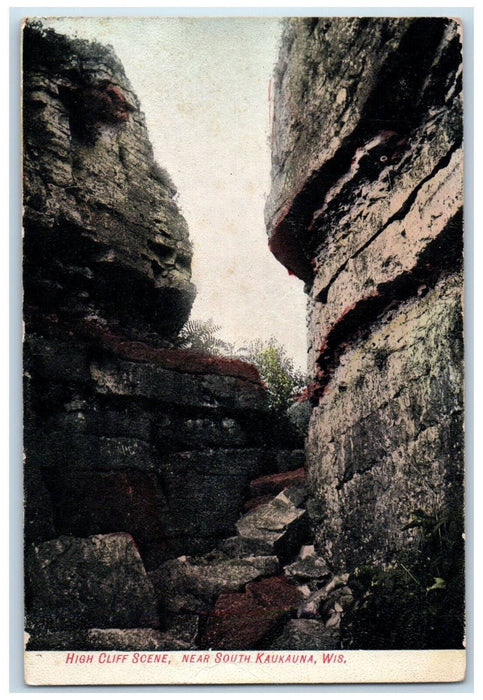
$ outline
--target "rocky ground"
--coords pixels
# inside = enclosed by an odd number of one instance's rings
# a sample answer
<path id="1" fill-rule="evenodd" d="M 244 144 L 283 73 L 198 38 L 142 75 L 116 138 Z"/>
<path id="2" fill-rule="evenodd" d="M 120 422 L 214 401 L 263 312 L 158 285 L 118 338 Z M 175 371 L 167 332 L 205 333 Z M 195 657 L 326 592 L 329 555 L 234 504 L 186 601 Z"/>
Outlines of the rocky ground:
<path id="1" fill-rule="evenodd" d="M 60 36 L 35 22 L 25 24 L 23 66 L 25 541 L 27 649 L 204 649 L 459 648 L 464 628 L 463 508 L 464 498 L 463 430 L 461 26 L 447 18 L 297 18 L 287 21 L 273 86 L 272 183 L 266 213 L 270 249 L 277 259 L 304 282 L 309 299 L 309 383 L 299 406 L 303 427 L 298 437 L 270 413 L 266 392 L 253 365 L 172 348 L 172 344 L 189 315 L 195 292 L 191 279 L 192 245 L 169 175 L 155 163 L 141 108 L 121 65 L 109 48 Z"/>
<path id="2" fill-rule="evenodd" d="M 196 556 L 183 555 L 163 562 L 159 567 L 147 571 L 133 538 L 124 532 L 85 538 L 61 537 L 34 547 L 29 558 L 34 573 L 29 596 L 28 649 L 182 650 L 197 649 L 334 649 L 340 646 L 340 623 L 345 610 L 354 605 L 352 591 L 348 586 L 349 575 L 336 575 L 314 549 L 305 506 L 305 469 L 300 467 L 263 476 L 252 481 L 244 514 L 237 520 L 233 536 L 222 540 L 207 554 Z M 286 454 L 288 467 L 301 462 L 300 450 Z"/>

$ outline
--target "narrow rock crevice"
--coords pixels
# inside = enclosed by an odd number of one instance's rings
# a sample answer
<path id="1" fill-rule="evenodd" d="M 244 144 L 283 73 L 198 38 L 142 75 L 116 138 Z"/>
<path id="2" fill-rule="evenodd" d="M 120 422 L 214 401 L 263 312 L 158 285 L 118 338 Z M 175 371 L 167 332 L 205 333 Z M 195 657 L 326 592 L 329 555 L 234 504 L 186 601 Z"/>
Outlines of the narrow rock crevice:
<path id="1" fill-rule="evenodd" d="M 270 410 L 266 390 L 254 366 L 243 362 L 179 349 L 175 339 L 189 315 L 196 291 L 190 280 L 192 248 L 170 176 L 155 163 L 138 101 L 113 51 L 99 45 L 65 38 L 28 21 L 24 31 L 24 53 L 25 503 L 25 556 L 28 650 L 60 649 L 251 651 L 271 661 L 268 650 L 400 649 L 461 647 L 463 636 L 463 342 L 461 309 L 463 257 L 461 171 L 461 33 L 458 21 L 447 18 L 297 18 L 287 19 L 273 85 L 272 191 L 265 207 L 270 249 L 283 265 L 306 282 L 309 304 L 311 385 L 302 396 L 314 405 L 301 416 L 302 428 Z"/>

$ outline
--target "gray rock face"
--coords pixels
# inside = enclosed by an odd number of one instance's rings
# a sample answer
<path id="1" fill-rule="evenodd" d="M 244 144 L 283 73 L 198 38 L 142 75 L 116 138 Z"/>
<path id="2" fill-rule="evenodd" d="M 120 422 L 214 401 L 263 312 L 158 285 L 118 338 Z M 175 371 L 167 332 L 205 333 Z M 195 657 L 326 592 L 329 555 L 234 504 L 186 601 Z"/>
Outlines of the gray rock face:
<path id="1" fill-rule="evenodd" d="M 149 575 L 159 599 L 164 607 L 171 612 L 187 611 L 202 612 L 209 610 L 217 596 L 223 592 L 233 592 L 242 590 L 246 584 L 259 578 L 273 575 L 279 571 L 279 560 L 273 556 L 255 556 L 240 558 L 231 558 L 220 552 L 214 551 L 203 557 L 183 557 L 165 562 Z"/>
<path id="2" fill-rule="evenodd" d="M 28 521 L 33 542 L 46 538 L 34 521 L 35 512 L 45 511 L 54 524 L 48 530 L 48 518 L 43 519 L 45 534 L 51 537 L 57 534 L 84 536 L 121 530 L 133 534 L 148 568 L 155 568 L 164 558 L 210 550 L 218 539 L 232 535 L 253 478 L 272 468 L 275 458 L 266 447 L 263 427 L 269 420 L 266 396 L 254 366 L 177 350 L 155 349 L 144 344 L 123 341 L 103 331 L 100 338 L 79 337 L 76 344 L 31 333 L 25 341 L 29 420 L 25 429 L 27 487 L 30 493 Z M 58 341 L 60 353 L 56 359 L 55 349 Z M 107 336 L 111 350 L 106 352 Z"/>
<path id="3" fill-rule="evenodd" d="M 119 62 L 109 48 L 79 40 L 72 40 L 28 22 L 24 30 L 23 97 L 24 162 L 25 400 L 25 444 L 26 542 L 37 544 L 61 535 L 83 537 L 120 531 L 131 533 L 149 570 L 173 556 L 209 551 L 220 537 L 233 536 L 251 478 L 270 470 L 274 457 L 264 448 L 272 443 L 276 427 L 270 423 L 266 393 L 254 366 L 244 362 L 172 348 L 172 340 L 188 316 L 195 293 L 190 281 L 191 248 L 186 224 L 175 203 L 175 189 L 167 174 L 155 164 L 139 104 Z"/>
<path id="4" fill-rule="evenodd" d="M 285 560 L 298 550 L 307 533 L 306 511 L 296 506 L 283 492 L 267 504 L 259 507 L 243 516 L 236 524 L 236 528 L 241 539 L 247 548 L 258 554 L 274 554 L 282 560 Z"/>
<path id="5" fill-rule="evenodd" d="M 159 340 L 176 332 L 187 318 L 194 298 L 194 288 L 190 281 L 192 250 L 186 223 L 173 199 L 176 191 L 168 175 L 155 163 L 139 103 L 121 65 L 111 50 L 95 43 L 70 39 L 27 23 L 23 37 L 24 60 L 23 109 L 24 162 L 25 294 L 27 308 L 34 305 L 37 314 L 54 313 L 58 316 L 97 317 L 121 323 L 124 331 L 133 337 L 146 337 L 146 328 Z"/>
<path id="6" fill-rule="evenodd" d="M 219 540 L 235 532 L 235 524 L 242 511 L 243 501 L 250 479 L 261 471 L 265 454 L 263 450 L 246 449 L 244 450 L 212 450 L 182 453 L 166 456 L 160 463 L 159 472 L 162 476 L 166 501 L 165 528 L 166 535 L 172 543 L 173 552 L 181 554 L 207 550 Z M 191 540 L 193 547 L 186 546 Z"/>
<path id="7" fill-rule="evenodd" d="M 345 360 L 321 405 L 315 409 L 308 442 L 313 467 L 309 471 L 308 482 L 313 494 L 309 509 L 318 530 L 318 545 L 332 560 L 353 567 L 362 562 L 368 551 L 379 562 L 389 559 L 395 550 L 403 548 L 412 534 L 402 530 L 413 511 L 419 509 L 450 513 L 457 518 L 462 506 L 463 427 L 462 422 L 462 347 L 458 329 L 461 318 L 461 280 L 457 275 L 442 281 L 418 303 L 411 301 L 401 307 L 399 315 L 376 327 L 368 340 L 356 344 L 345 356 Z"/>
<path id="8" fill-rule="evenodd" d="M 173 404 L 185 408 L 237 410 L 266 410 L 266 397 L 259 383 L 252 382 L 231 376 L 221 376 L 208 372 L 204 375 L 184 373 L 169 370 L 151 363 L 145 363 L 117 361 L 103 363 L 103 367 L 98 363 L 91 363 L 91 376 L 97 392 L 102 395 L 128 396 L 154 400 L 162 403 Z"/>
<path id="9" fill-rule="evenodd" d="M 64 537 L 43 543 L 33 548 L 27 564 L 27 588 L 30 601 L 31 620 L 34 624 L 47 625 L 50 629 L 67 630 L 80 630 L 95 626 L 104 627 L 160 627 L 154 591 L 132 537 L 122 534 L 99 535 L 86 539 Z"/>
<path id="10" fill-rule="evenodd" d="M 422 510 L 435 517 L 449 517 L 455 532 L 462 532 L 463 483 L 462 219 L 461 29 L 457 21 L 444 18 L 299 18 L 287 20 L 275 80 L 271 194 L 267 203 L 266 216 L 272 252 L 287 267 L 304 280 L 309 298 L 309 372 L 313 381 L 306 392 L 313 405 L 306 448 L 309 498 L 307 507 L 319 551 L 335 570 L 346 570 L 369 563 L 387 563 L 413 546 L 415 532 L 404 528 L 412 511 Z"/>
<path id="11" fill-rule="evenodd" d="M 154 651 L 169 650 L 183 650 L 195 648 L 195 641 L 198 631 L 198 618 L 194 616 L 179 616 L 180 618 L 166 630 L 161 631 L 147 628 L 143 629 L 89 629 L 86 635 L 86 648 L 90 649 L 127 651 L 132 650 Z"/>

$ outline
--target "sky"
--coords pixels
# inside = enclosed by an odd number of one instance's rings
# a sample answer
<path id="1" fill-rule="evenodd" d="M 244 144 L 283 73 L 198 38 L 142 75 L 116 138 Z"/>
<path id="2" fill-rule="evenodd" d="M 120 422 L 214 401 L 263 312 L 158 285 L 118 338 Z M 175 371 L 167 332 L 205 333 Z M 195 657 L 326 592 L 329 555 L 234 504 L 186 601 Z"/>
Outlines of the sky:
<path id="1" fill-rule="evenodd" d="M 156 161 L 168 170 L 178 190 L 178 202 L 187 221 L 194 247 L 193 279 L 198 291 L 191 318 L 211 320 L 221 327 L 220 337 L 239 346 L 252 339 L 276 336 L 299 367 L 306 368 L 306 299 L 301 281 L 291 276 L 269 253 L 263 212 L 270 185 L 270 121 L 269 84 L 277 58 L 281 27 L 280 18 L 269 18 L 93 17 L 52 19 L 44 23 L 62 33 L 99 41 L 113 46 L 141 103 Z"/>

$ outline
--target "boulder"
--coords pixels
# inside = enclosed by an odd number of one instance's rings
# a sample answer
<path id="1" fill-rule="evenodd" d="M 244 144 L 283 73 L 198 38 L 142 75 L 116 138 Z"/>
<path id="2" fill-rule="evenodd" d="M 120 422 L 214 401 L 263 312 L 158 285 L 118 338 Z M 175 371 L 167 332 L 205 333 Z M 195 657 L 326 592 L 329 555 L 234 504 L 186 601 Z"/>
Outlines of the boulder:
<path id="1" fill-rule="evenodd" d="M 145 564 L 148 569 L 154 568 L 168 556 L 168 548 L 163 517 L 165 510 L 165 501 L 155 474 L 131 471 L 118 471 L 91 473 L 63 468 L 61 462 L 51 477 L 51 488 L 58 531 L 84 537 L 100 533 L 107 534 L 117 530 L 131 534 L 139 547 Z"/>
<path id="2" fill-rule="evenodd" d="M 249 498 L 243 505 L 243 510 L 245 513 L 253 510 L 259 507 L 259 506 L 268 504 L 272 500 L 273 496 L 272 494 L 265 494 L 257 497 Z"/>
<path id="3" fill-rule="evenodd" d="M 293 553 L 299 549 L 307 534 L 307 528 L 306 511 L 295 506 L 289 498 L 283 492 L 266 505 L 261 506 L 243 516 L 235 525 L 239 535 L 247 546 L 255 553 L 262 554 L 274 554 L 285 562 Z"/>
<path id="4" fill-rule="evenodd" d="M 332 574 L 325 560 L 321 557 L 309 555 L 297 559 L 290 564 L 284 567 L 284 572 L 287 577 L 302 581 L 315 579 L 320 580 L 326 579 Z"/>
<path id="5" fill-rule="evenodd" d="M 340 648 L 339 637 L 338 633 L 331 627 L 327 627 L 321 621 L 313 619 L 292 619 L 287 622 L 281 633 L 270 645 L 270 649 L 303 650 L 328 650 Z"/>
<path id="6" fill-rule="evenodd" d="M 166 561 L 149 575 L 161 604 L 167 609 L 173 611 L 192 609 L 196 611 L 205 611 L 218 595 L 223 592 L 233 592 L 243 589 L 246 584 L 259 578 L 272 575 L 279 570 L 279 560 L 273 556 L 256 556 L 232 559 L 221 552 L 214 551 L 203 557 L 181 557 L 175 560 Z"/>
<path id="7" fill-rule="evenodd" d="M 220 595 L 212 612 L 207 616 L 199 641 L 199 648 L 230 649 L 266 649 L 270 639 L 277 634 L 284 622 L 297 604 L 300 592 L 282 576 L 267 578 L 248 584 L 244 593 L 224 593 Z"/>
<path id="8" fill-rule="evenodd" d="M 198 618 L 194 616 L 178 616 L 179 619 L 175 619 L 168 628 L 162 631 L 155 629 L 89 629 L 86 636 L 87 648 L 95 650 L 117 650 L 121 651 L 148 650 L 185 650 L 195 648 L 195 641 L 198 631 Z"/>
<path id="9" fill-rule="evenodd" d="M 220 551 L 231 557 L 253 557 L 257 555 L 253 550 L 257 548 L 253 544 L 245 540 L 241 537 L 237 535 L 225 539 L 219 542 L 217 546 Z"/>
<path id="10" fill-rule="evenodd" d="M 262 505 L 268 504 L 273 498 L 284 490 L 287 497 L 295 497 L 295 490 L 305 485 L 305 470 L 303 467 L 293 471 L 286 471 L 279 473 L 264 475 L 250 482 L 250 498 L 244 503 L 243 508 L 245 512 L 255 509 Z M 299 505 L 303 502 L 301 499 L 298 504 L 294 502 L 294 505 Z"/>
<path id="11" fill-rule="evenodd" d="M 160 627 L 155 594 L 132 536 L 122 533 L 81 538 L 65 537 L 45 542 L 32 548 L 27 563 L 28 618 L 35 623 L 57 630 L 84 630 L 90 627 L 112 628 L 147 627 Z"/>
<path id="12" fill-rule="evenodd" d="M 196 648 L 195 641 L 198 631 L 198 618 L 194 616 L 181 615 L 173 618 L 167 628 L 162 631 L 158 629 L 149 628 L 105 629 L 93 628 L 85 630 L 49 630 L 37 625 L 29 636 L 26 646 L 26 651 L 56 651 L 71 650 L 82 651 L 86 650 L 127 651 L 144 650 L 148 651 L 167 650 L 183 650 Z"/>

